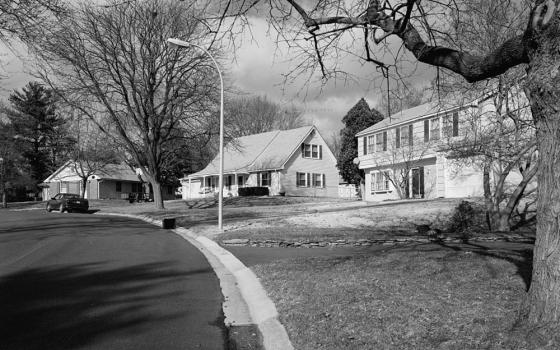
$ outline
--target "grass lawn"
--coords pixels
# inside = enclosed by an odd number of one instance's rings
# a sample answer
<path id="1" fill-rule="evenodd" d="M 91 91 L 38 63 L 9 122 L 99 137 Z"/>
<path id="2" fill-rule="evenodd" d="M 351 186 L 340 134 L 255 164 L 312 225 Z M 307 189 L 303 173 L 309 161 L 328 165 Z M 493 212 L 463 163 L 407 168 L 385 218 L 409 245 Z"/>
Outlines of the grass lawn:
<path id="1" fill-rule="evenodd" d="M 429 244 L 388 249 L 374 254 L 349 257 L 323 257 L 282 260 L 252 267 L 278 308 L 280 320 L 285 326 L 296 349 L 528 349 L 519 336 L 512 336 L 518 310 L 526 289 L 525 280 L 530 272 L 530 250 L 488 250 L 465 246 L 446 247 Z"/>
<path id="2" fill-rule="evenodd" d="M 491 247 L 474 244 L 431 244 L 397 245 L 366 254 L 306 257 L 276 260 L 251 266 L 277 307 L 280 317 L 296 349 L 357 349 L 558 349 L 550 345 L 537 347 L 525 342 L 534 342 L 516 327 L 519 307 L 524 298 L 531 265 L 531 245 L 495 244 Z M 440 225 L 449 216 L 458 201 L 442 200 L 374 205 L 366 205 L 342 200 L 287 197 L 238 198 L 225 198 L 224 220 L 226 233 L 214 237 L 217 241 L 234 238 L 287 241 L 353 239 L 376 239 L 415 234 L 415 225 L 426 222 Z M 155 210 L 152 203 L 129 203 L 123 200 L 90 201 L 90 207 L 99 213 L 108 212 L 147 215 L 158 218 L 172 216 L 177 217 L 177 224 L 195 230 L 208 230 L 213 236 L 216 232 L 217 212 L 216 199 L 195 201 L 167 201 L 165 210 Z"/>

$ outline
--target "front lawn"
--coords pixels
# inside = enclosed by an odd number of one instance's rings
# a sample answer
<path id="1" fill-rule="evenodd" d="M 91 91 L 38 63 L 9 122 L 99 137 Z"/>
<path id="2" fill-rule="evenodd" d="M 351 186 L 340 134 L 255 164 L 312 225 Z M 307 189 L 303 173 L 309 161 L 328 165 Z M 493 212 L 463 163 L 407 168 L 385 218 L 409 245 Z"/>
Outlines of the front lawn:
<path id="1" fill-rule="evenodd" d="M 521 349 L 526 348 L 519 336 L 512 336 L 518 310 L 526 289 L 526 281 L 531 261 L 530 250 L 489 250 L 467 245 L 449 247 L 427 244 L 406 247 L 392 248 L 382 252 L 356 256 L 303 258 L 288 261 L 282 260 L 252 267 L 278 308 L 281 323 L 285 326 L 296 349 L 481 349 Z"/>

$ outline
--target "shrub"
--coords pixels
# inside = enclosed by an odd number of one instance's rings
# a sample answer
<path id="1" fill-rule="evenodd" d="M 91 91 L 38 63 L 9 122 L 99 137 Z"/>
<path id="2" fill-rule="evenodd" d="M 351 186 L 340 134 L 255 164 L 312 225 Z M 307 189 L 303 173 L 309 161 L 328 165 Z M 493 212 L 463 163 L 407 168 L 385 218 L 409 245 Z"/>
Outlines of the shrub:
<path id="1" fill-rule="evenodd" d="M 449 230 L 452 232 L 460 233 L 465 240 L 469 238 L 471 229 L 475 223 L 476 215 L 475 210 L 470 202 L 466 201 L 461 201 L 454 211 L 450 219 L 449 226 Z"/>
<path id="2" fill-rule="evenodd" d="M 243 187 L 238 189 L 238 195 L 241 196 L 268 196 L 269 194 L 269 188 L 267 187 Z"/>

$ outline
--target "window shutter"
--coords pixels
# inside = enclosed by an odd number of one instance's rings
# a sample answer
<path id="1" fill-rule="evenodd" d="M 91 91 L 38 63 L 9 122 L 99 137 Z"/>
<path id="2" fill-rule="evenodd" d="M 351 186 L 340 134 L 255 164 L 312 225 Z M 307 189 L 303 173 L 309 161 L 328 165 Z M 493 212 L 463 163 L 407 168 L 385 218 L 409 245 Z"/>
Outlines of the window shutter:
<path id="1" fill-rule="evenodd" d="M 319 159 L 322 159 L 322 145 L 317 146 L 319 147 Z"/>
<path id="2" fill-rule="evenodd" d="M 326 180 L 325 174 L 322 174 L 322 187 L 324 188 L 326 187 L 326 183 L 325 180 L 326 182 L 325 178 Z"/>
<path id="3" fill-rule="evenodd" d="M 452 136 L 458 136 L 459 134 L 459 129 L 458 131 L 459 123 L 459 119 L 458 112 L 454 112 L 453 115 L 453 127 Z"/>
<path id="4" fill-rule="evenodd" d="M 419 179 L 420 183 L 419 186 L 421 198 L 424 198 L 424 190 L 425 192 L 424 184 L 424 167 L 420 167 L 419 170 Z"/>
<path id="5" fill-rule="evenodd" d="M 429 120 L 424 120 L 424 142 L 428 142 L 429 140 Z"/>
<path id="6" fill-rule="evenodd" d="M 387 132 L 385 132 L 387 131 L 383 132 L 383 151 L 387 151 Z"/>
<path id="7" fill-rule="evenodd" d="M 367 153 L 367 137 L 363 137 L 363 155 L 366 155 Z"/>
<path id="8" fill-rule="evenodd" d="M 303 142 L 301 145 L 301 157 L 304 158 L 304 151 L 305 145 Z"/>
<path id="9" fill-rule="evenodd" d="M 310 187 L 311 183 L 311 173 L 306 173 L 306 187 Z"/>
<path id="10" fill-rule="evenodd" d="M 409 145 L 412 146 L 413 146 L 413 125 L 411 125 L 413 124 L 409 125 Z"/>
<path id="11" fill-rule="evenodd" d="M 397 127 L 396 130 L 396 148 L 400 148 L 400 127 Z"/>

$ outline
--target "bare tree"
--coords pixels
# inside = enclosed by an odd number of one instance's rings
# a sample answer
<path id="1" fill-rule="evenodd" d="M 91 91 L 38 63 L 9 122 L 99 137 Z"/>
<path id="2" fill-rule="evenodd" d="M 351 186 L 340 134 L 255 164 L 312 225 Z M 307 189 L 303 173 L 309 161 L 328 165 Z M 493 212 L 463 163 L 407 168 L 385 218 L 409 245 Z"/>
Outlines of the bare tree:
<path id="1" fill-rule="evenodd" d="M 145 178 L 152 186 L 156 208 L 163 208 L 161 184 L 165 177 L 162 171 L 182 144 L 201 135 L 215 132 L 217 124 L 216 83 L 216 72 L 207 55 L 195 48 L 178 50 L 166 44 L 166 38 L 177 37 L 204 45 L 212 45 L 195 17 L 197 11 L 195 4 L 164 0 L 152 1 L 111 1 L 103 7 L 88 2 L 68 11 L 68 15 L 61 18 L 57 26 L 49 28 L 42 41 L 32 42 L 43 63 L 42 79 L 52 83 L 56 81 L 59 93 L 68 105 L 79 110 L 105 132 L 106 136 L 125 151 L 124 156 L 141 169 Z M 209 49 L 217 55 L 213 46 Z"/>
<path id="2" fill-rule="evenodd" d="M 37 36 L 41 32 L 43 27 L 51 25 L 56 20 L 56 16 L 65 12 L 64 2 L 60 0 L 19 0 L 15 1 L 4 1 L 0 2 L 0 42 L 9 43 L 16 38 L 26 41 Z"/>
<path id="3" fill-rule="evenodd" d="M 384 94 L 381 95 L 381 100 L 377 108 L 381 112 L 388 116 L 395 113 L 420 105 L 428 101 L 428 96 L 426 96 L 426 88 L 411 86 L 398 82 L 397 87 L 389 90 L 388 95 Z"/>
<path id="4" fill-rule="evenodd" d="M 252 96 L 248 97 L 236 98 L 230 101 L 227 108 L 227 116 L 230 136 L 237 137 L 261 133 L 274 130 L 287 130 L 303 126 L 304 120 L 301 111 L 297 110 L 294 106 L 284 107 L 270 100 L 265 96 Z"/>
<path id="5" fill-rule="evenodd" d="M 398 136 L 399 140 L 389 137 L 386 150 L 376 156 L 374 166 L 379 169 L 382 169 L 383 178 L 391 183 L 397 194 L 399 199 L 412 198 L 416 195 L 410 192 L 410 176 L 412 169 L 420 167 L 426 155 L 431 152 L 435 153 L 435 149 L 434 142 L 429 141 L 427 142 L 420 138 L 415 136 L 412 131 L 412 125 L 408 125 L 404 128 L 400 128 Z"/>
<path id="6" fill-rule="evenodd" d="M 74 123 L 74 127 L 76 138 L 76 143 L 70 154 L 71 158 L 70 166 L 81 180 L 82 187 L 80 195 L 84 198 L 87 188 L 87 181 L 93 175 L 106 175 L 110 165 L 120 162 L 117 155 L 118 151 L 112 143 L 107 141 L 105 135 L 97 126 L 87 119 L 85 120 L 78 120 Z"/>
<path id="7" fill-rule="evenodd" d="M 519 2 L 518 18 L 526 23 L 521 31 L 512 31 L 509 37 L 488 51 L 469 51 L 445 38 L 465 34 L 453 28 L 438 24 L 434 19 L 450 15 L 461 16 L 468 1 L 451 1 L 447 2 L 408 0 L 382 1 L 376 0 L 360 1 L 325 0 L 310 4 L 294 0 L 272 1 L 271 22 L 283 38 L 302 49 L 302 63 L 295 66 L 294 72 L 308 75 L 316 68 L 326 77 L 335 76 L 341 71 L 339 63 L 340 55 L 345 52 L 362 58 L 386 70 L 407 58 L 432 66 L 446 69 L 459 75 L 471 83 L 499 76 L 516 67 L 527 65 L 527 78 L 521 83 L 529 102 L 536 128 L 539 157 L 538 180 L 539 185 L 537 235 L 534 253 L 534 262 L 531 286 L 529 291 L 526 314 L 528 323 L 548 331 L 548 335 L 554 335 L 560 321 L 560 247 L 557 243 L 560 239 L 560 213 L 559 207 L 560 187 L 557 175 L 560 171 L 560 101 L 558 94 L 560 83 L 560 53 L 558 49 L 560 38 L 560 5 L 558 0 L 537 0 Z M 400 42 L 405 50 L 398 51 L 403 55 L 392 56 L 396 61 L 387 63 L 377 56 L 374 47 L 379 44 Z M 234 7 L 238 16 L 248 13 L 248 8 Z M 228 1 L 221 4 L 227 8 L 231 3 L 242 4 L 247 2 Z M 354 35 L 355 40 L 342 40 L 349 35 Z M 253 1 L 246 6 L 257 6 Z M 492 37 L 478 39 L 491 41 Z"/>

